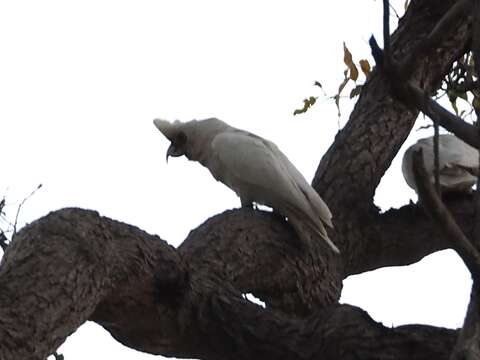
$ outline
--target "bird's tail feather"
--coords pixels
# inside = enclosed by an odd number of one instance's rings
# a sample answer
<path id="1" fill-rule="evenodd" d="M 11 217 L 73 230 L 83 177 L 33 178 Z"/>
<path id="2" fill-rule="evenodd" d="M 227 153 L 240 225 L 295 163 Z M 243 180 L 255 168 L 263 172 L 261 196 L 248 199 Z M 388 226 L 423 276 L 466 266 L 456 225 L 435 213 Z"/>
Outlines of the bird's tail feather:
<path id="1" fill-rule="evenodd" d="M 293 226 L 301 240 L 307 243 L 307 244 L 311 241 L 311 237 L 319 237 L 326 241 L 329 246 L 335 253 L 339 254 L 340 252 L 338 248 L 329 237 L 323 224 L 320 219 L 312 219 L 309 215 L 293 206 L 288 206 L 286 215 L 291 225 Z"/>

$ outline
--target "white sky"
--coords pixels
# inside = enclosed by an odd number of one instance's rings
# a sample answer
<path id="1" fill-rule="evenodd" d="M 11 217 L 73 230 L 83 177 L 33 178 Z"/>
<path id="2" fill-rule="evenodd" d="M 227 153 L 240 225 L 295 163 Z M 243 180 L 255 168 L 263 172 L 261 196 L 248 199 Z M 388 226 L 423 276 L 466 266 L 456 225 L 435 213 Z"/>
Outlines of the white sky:
<path id="1" fill-rule="evenodd" d="M 5 210 L 12 221 L 19 202 L 40 183 L 44 185 L 22 208 L 20 224 L 31 221 L 53 210 L 67 206 L 92 208 L 107 216 L 136 225 L 177 245 L 194 228 L 211 216 L 240 204 L 234 193 L 212 179 L 206 169 L 185 159 L 173 159 L 167 167 L 164 155 L 169 144 L 151 124 L 154 117 L 185 120 L 215 116 L 274 141 L 308 179 L 312 178 L 320 157 L 331 144 L 338 129 L 336 108 L 332 100 L 321 99 L 308 114 L 292 117 L 293 110 L 301 106 L 303 97 L 322 94 L 312 83 L 317 79 L 332 96 L 343 77 L 343 41 L 347 42 L 356 60 L 370 57 L 367 41 L 371 33 L 379 34 L 381 23 L 381 2 L 369 0 L 357 1 L 274 1 L 116 0 L 52 1 L 17 0 L 0 2 L 0 131 L 3 154 L 0 196 L 5 195 L 8 205 Z M 361 306 L 377 320 L 389 326 L 407 323 L 424 323 L 452 327 L 461 326 L 468 299 L 470 279 L 462 263 L 450 250 L 433 255 L 410 267 L 384 269 L 346 279 L 342 301 Z M 108 333 L 94 324 L 88 322 L 58 350 L 69 360 L 113 358 L 122 359 L 149 359 L 154 357 L 130 350 L 115 342 Z M 377 204 L 386 209 L 403 205 L 416 197 L 405 184 L 400 171 L 400 159 L 396 159 L 377 191 Z M 342 98 L 343 125 L 353 104 Z M 430 132 L 424 130 L 411 135 L 406 145 Z M 401 11 L 404 0 L 393 3 Z"/>

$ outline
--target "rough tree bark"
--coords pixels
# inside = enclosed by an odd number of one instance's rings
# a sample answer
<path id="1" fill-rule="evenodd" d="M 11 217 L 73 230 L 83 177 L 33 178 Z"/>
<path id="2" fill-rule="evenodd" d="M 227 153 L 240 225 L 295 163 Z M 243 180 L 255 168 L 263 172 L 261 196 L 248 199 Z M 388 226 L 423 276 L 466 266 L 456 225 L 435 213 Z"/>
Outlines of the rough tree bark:
<path id="1" fill-rule="evenodd" d="M 412 204 L 380 214 L 373 202 L 375 189 L 411 129 L 418 114 L 391 95 L 389 84 L 379 71 L 373 71 L 347 124 L 337 135 L 334 142 L 321 161 L 313 184 L 333 211 L 335 230 L 330 234 L 343 253 L 335 257 L 321 241 L 308 253 L 297 250 L 292 239 L 295 235 L 288 224 L 265 212 L 243 209 L 216 215 L 191 232 L 180 247 L 175 249 L 166 242 L 137 228 L 99 216 L 96 212 L 78 209 L 65 209 L 54 212 L 22 229 L 7 250 L 0 265 L 0 359 L 44 359 L 86 320 L 93 320 L 105 328 L 119 341 L 127 346 L 154 354 L 207 359 L 443 359 L 449 358 L 459 331 L 427 326 L 415 325 L 387 328 L 375 322 L 362 309 L 338 304 L 344 277 L 384 266 L 410 264 L 431 253 L 449 246 L 421 208 Z M 435 91 L 454 60 L 469 50 L 471 34 L 469 13 L 461 14 L 443 33 L 435 48 L 427 49 L 412 64 L 414 84 L 431 94 Z M 418 43 L 429 34 L 445 13 L 458 2 L 451 0 L 414 0 L 392 37 L 392 54 L 397 59 L 408 57 Z M 453 198 L 446 202 L 466 234 L 471 234 L 474 214 L 473 195 Z M 243 293 L 252 293 L 266 302 L 266 309 L 251 303 L 243 297 Z"/>

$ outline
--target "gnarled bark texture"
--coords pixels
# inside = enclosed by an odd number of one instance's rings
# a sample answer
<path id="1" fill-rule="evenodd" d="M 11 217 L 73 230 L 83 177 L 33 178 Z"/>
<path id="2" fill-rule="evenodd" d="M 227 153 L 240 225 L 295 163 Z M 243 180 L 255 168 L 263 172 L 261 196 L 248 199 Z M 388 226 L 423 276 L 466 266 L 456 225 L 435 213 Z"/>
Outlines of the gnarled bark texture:
<path id="1" fill-rule="evenodd" d="M 287 223 L 268 213 L 246 209 L 230 211 L 214 216 L 192 231 L 179 248 L 175 249 L 159 238 L 134 227 L 102 217 L 95 212 L 73 208 L 56 211 L 22 229 L 4 255 L 0 267 L 0 359 L 44 359 L 86 320 L 92 320 L 103 326 L 119 341 L 127 346 L 150 353 L 169 356 L 212 359 L 448 359 L 456 341 L 458 331 L 417 325 L 388 328 L 374 321 L 361 309 L 338 303 L 344 277 L 385 266 L 410 264 L 448 245 L 419 206 L 412 204 L 380 214 L 373 203 L 375 189 L 412 127 L 417 114 L 390 95 L 390 88 L 380 72 L 373 71 L 347 124 L 320 163 L 313 184 L 335 214 L 335 231 L 330 235 L 343 254 L 335 256 L 321 241 L 308 252 L 297 249 L 292 240 L 295 235 Z M 444 33 L 439 46 L 426 52 L 414 62 L 413 82 L 430 93 L 434 92 L 453 61 L 469 48 L 469 18 L 463 17 Z M 419 41 L 430 32 L 456 1 L 414 0 L 392 38 L 392 52 L 397 59 L 407 56 Z M 472 195 L 446 201 L 466 233 L 470 234 L 473 215 Z M 242 296 L 251 292 L 265 302 L 266 308 L 253 304 Z"/>

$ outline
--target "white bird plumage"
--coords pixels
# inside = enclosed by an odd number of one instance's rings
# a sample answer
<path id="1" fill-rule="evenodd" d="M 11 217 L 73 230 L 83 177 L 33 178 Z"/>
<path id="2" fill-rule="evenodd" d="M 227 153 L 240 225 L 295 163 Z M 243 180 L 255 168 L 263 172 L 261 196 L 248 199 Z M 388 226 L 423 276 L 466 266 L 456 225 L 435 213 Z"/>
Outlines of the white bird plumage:
<path id="1" fill-rule="evenodd" d="M 154 124 L 171 143 L 166 156 L 180 156 L 184 155 L 190 160 L 197 161 L 210 170 L 213 177 L 233 190 L 240 197 L 242 206 L 251 206 L 252 202 L 269 206 L 286 217 L 295 230 L 302 241 L 308 244 L 311 237 L 319 237 L 325 240 L 335 252 L 339 253 L 338 249 L 328 236 L 324 225 L 332 227 L 332 215 L 328 207 L 318 194 L 308 183 L 302 175 L 274 143 L 248 132 L 232 127 L 219 119 L 212 118 L 204 120 L 194 120 L 187 122 L 176 121 L 172 123 L 161 119 L 155 119 Z"/>
<path id="2" fill-rule="evenodd" d="M 479 157 L 478 150 L 470 146 L 455 136 L 450 134 L 441 134 L 439 138 L 439 177 L 441 189 L 445 192 L 466 192 L 471 190 L 472 186 L 476 183 L 477 179 L 479 163 Z M 426 170 L 430 177 L 432 184 L 434 181 L 434 162 L 433 137 L 428 137 L 418 140 L 418 142 L 407 149 L 403 157 L 402 166 L 403 175 L 408 185 L 413 189 L 417 191 L 413 173 L 413 162 L 412 157 L 414 152 L 421 148 L 423 153 Z"/>

